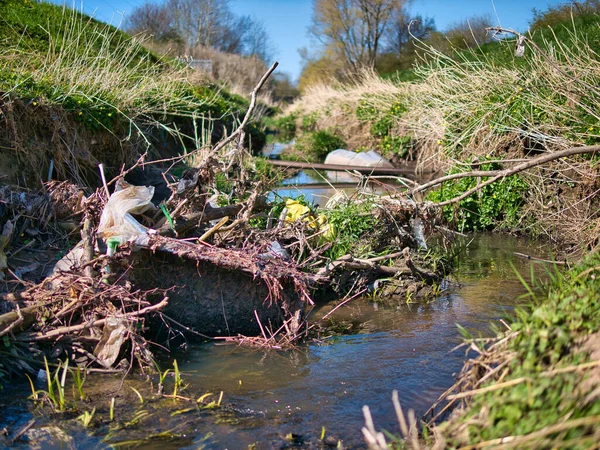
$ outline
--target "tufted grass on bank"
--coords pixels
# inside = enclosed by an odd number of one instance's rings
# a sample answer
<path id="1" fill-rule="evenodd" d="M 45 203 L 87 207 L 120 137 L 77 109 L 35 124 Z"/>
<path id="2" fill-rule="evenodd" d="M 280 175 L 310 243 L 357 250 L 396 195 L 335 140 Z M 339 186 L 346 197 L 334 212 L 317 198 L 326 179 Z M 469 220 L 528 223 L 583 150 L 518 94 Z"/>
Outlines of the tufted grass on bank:
<path id="1" fill-rule="evenodd" d="M 162 147 L 177 148 L 183 152 L 195 149 L 200 135 L 208 134 L 208 138 L 219 139 L 224 132 L 223 127 L 232 128 L 240 115 L 248 106 L 247 100 L 210 83 L 205 77 L 175 60 L 160 58 L 145 48 L 141 41 L 75 10 L 44 2 L 4 0 L 0 3 L 0 102 L 9 114 L 17 101 L 29 109 L 31 122 L 51 122 L 53 117 L 60 117 L 61 127 L 76 134 L 79 142 L 89 141 L 86 150 L 92 148 L 89 142 L 106 140 L 97 136 L 93 139 L 85 134 L 106 133 L 112 135 L 122 148 L 119 155 L 104 161 L 114 165 L 116 170 L 120 164 L 133 163 L 124 155 Z M 12 141 L 2 144 L 17 147 L 29 141 L 27 134 L 42 134 L 44 130 L 20 130 L 17 123 L 7 134 Z M 81 175 L 76 167 L 87 162 L 69 162 L 70 168 L 62 168 L 60 158 L 54 158 L 57 171 L 79 180 Z M 259 145 L 262 139 L 256 127 L 251 126 L 252 143 Z M 26 158 L 38 150 L 25 145 L 17 153 Z M 63 159 L 77 160 L 76 150 L 67 149 L 71 154 Z M 51 158 L 51 153 L 31 158 L 37 161 Z M 37 172 L 46 172 L 46 168 L 40 167 Z M 71 147 L 71 141 L 63 146 Z"/>
<path id="2" fill-rule="evenodd" d="M 590 448 L 600 440 L 600 355 L 598 351 L 600 319 L 600 284 L 597 279 L 600 274 L 600 253 L 595 251 L 577 266 L 563 273 L 554 272 L 547 295 L 536 294 L 530 287 L 531 306 L 517 310 L 517 315 L 508 332 L 499 337 L 490 353 L 497 358 L 495 367 L 503 366 L 467 396 L 466 408 L 439 427 L 437 431 L 448 447 L 473 446 L 489 448 L 503 447 L 518 448 Z M 475 363 L 471 367 L 478 370 L 467 371 L 471 381 L 481 379 L 485 371 Z"/>
<path id="3" fill-rule="evenodd" d="M 494 339 L 466 339 L 465 343 L 479 355 L 466 362 L 456 384 L 443 395 L 433 413 L 443 414 L 450 406 L 457 407 L 447 421 L 425 427 L 421 439 L 416 438 L 416 420 L 413 416 L 410 432 L 402 422 L 406 417 L 399 413 L 400 427 L 405 438 L 388 433 L 387 439 L 393 448 L 406 448 L 414 450 L 455 448 L 468 449 L 538 449 L 542 448 L 563 449 L 581 449 L 596 448 L 600 438 L 600 346 L 600 283 L 596 280 L 600 273 L 600 252 L 594 251 L 575 267 L 563 272 L 556 269 L 549 270 L 550 281 L 548 286 L 535 286 L 535 280 L 526 285 L 530 302 L 529 306 L 517 308 L 515 317 Z M 372 449 L 390 448 L 383 437 Z M 374 436 L 378 433 L 370 428 L 370 434 Z"/>

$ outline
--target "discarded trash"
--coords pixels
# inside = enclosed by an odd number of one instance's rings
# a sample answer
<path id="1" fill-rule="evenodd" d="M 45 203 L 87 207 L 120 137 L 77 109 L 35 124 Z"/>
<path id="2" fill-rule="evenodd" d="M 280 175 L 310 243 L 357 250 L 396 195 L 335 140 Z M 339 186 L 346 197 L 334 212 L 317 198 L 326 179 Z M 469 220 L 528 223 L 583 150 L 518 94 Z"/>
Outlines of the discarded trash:
<path id="1" fill-rule="evenodd" d="M 105 239 L 109 248 L 109 252 L 118 246 L 126 242 L 133 237 L 148 233 L 149 229 L 140 224 L 131 214 L 141 214 L 154 208 L 151 200 L 154 194 L 154 187 L 150 186 L 130 186 L 122 190 L 113 192 L 105 206 L 101 216 L 98 228 L 98 236 Z"/>
<path id="2" fill-rule="evenodd" d="M 310 208 L 300 203 L 296 200 L 288 199 L 286 202 L 287 213 L 285 217 L 285 222 L 292 223 L 298 220 L 302 219 L 308 223 L 309 227 L 322 232 L 322 236 L 326 239 L 331 240 L 334 236 L 334 230 L 332 225 L 328 223 L 325 215 L 320 215 L 315 218 L 315 216 L 311 214 Z"/>
<path id="3" fill-rule="evenodd" d="M 337 149 L 328 154 L 325 160 L 325 164 L 345 165 L 367 167 L 380 167 L 378 168 L 387 167 L 391 168 L 395 167 L 391 163 L 376 152 L 372 150 L 370 151 L 357 153 L 343 149 Z"/>
<path id="4" fill-rule="evenodd" d="M 414 217 L 410 222 L 413 232 L 413 236 L 419 247 L 426 250 L 428 247 L 425 238 L 423 226 L 421 219 L 419 217 Z"/>
<path id="5" fill-rule="evenodd" d="M 98 362 L 105 367 L 111 367 L 116 361 L 120 353 L 121 347 L 127 336 L 128 324 L 128 320 L 123 318 L 111 317 L 107 317 L 106 322 L 104 326 L 102 338 L 94 350 L 94 355 L 98 358 Z"/>
<path id="6" fill-rule="evenodd" d="M 291 258 L 288 252 L 283 248 L 279 242 L 275 241 L 269 243 L 268 252 L 261 254 L 260 256 L 265 259 L 280 259 L 284 261 L 290 261 Z"/>

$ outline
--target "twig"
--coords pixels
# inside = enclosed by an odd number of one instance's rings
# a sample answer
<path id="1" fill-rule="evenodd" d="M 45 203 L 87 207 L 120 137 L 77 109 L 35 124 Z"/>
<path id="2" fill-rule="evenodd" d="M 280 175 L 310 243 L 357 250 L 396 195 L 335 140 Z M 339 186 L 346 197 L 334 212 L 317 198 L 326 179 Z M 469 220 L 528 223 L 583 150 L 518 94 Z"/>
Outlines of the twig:
<path id="1" fill-rule="evenodd" d="M 15 443 L 34 425 L 36 421 L 35 419 L 32 419 L 20 429 L 11 440 L 11 443 Z"/>
<path id="2" fill-rule="evenodd" d="M 103 185 L 107 198 L 107 200 L 110 196 L 110 194 L 106 180 L 104 170 L 104 164 L 102 163 L 101 162 L 98 166 L 101 178 Z"/>
<path id="3" fill-rule="evenodd" d="M 17 304 L 16 311 L 17 315 L 17 319 L 13 322 L 7 327 L 4 330 L 0 331 L 0 337 L 1 337 L 9 333 L 16 327 L 24 322 L 24 319 L 20 309 L 18 305 Z"/>
<path id="4" fill-rule="evenodd" d="M 58 336 L 88 329 L 94 327 L 99 327 L 105 325 L 107 319 L 93 320 L 89 322 L 73 326 L 60 327 L 45 333 L 40 332 L 23 338 L 20 340 L 29 341 L 36 341 L 49 339 Z M 168 301 L 168 297 L 165 297 L 162 301 L 155 305 L 149 306 L 140 310 L 117 316 L 120 317 L 129 318 L 141 316 L 151 312 L 158 311 L 167 305 Z"/>
<path id="5" fill-rule="evenodd" d="M 198 242 L 202 242 L 206 240 L 226 224 L 230 217 L 226 216 L 223 218 L 216 224 L 207 231 L 201 236 L 198 238 Z"/>
<path id="6" fill-rule="evenodd" d="M 84 268 L 84 275 L 89 278 L 92 278 L 93 274 L 93 269 L 92 265 L 87 264 L 93 259 L 94 251 L 93 236 L 92 229 L 92 225 L 90 217 L 86 214 L 84 225 L 82 229 L 81 234 L 84 249 L 83 254 L 82 263 L 86 264 Z"/>
<path id="7" fill-rule="evenodd" d="M 262 87 L 266 81 L 279 64 L 278 62 L 274 62 L 272 66 L 265 73 L 251 93 L 251 99 L 249 107 L 242 121 L 236 130 L 232 133 L 225 139 L 217 144 L 211 152 L 211 154 L 216 154 L 229 143 L 238 136 L 241 135 L 251 116 L 253 112 L 256 105 L 256 96 L 258 92 Z"/>
<path id="8" fill-rule="evenodd" d="M 530 255 L 518 252 L 513 252 L 516 256 L 530 260 L 538 262 L 548 263 L 562 265 L 568 265 L 568 262 L 564 261 L 560 261 L 544 259 L 540 258 L 534 257 Z"/>

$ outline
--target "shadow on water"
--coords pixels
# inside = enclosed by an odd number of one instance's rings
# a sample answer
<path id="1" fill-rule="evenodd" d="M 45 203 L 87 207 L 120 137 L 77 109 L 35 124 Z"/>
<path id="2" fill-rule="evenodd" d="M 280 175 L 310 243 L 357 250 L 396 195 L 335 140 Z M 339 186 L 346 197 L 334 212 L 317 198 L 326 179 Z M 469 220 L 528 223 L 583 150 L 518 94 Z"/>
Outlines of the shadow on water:
<path id="1" fill-rule="evenodd" d="M 284 352 L 266 352 L 226 345 L 208 344 L 193 345 L 185 352 L 175 354 L 190 392 L 224 392 L 224 409 L 216 413 L 196 412 L 171 415 L 173 410 L 186 405 L 157 408 L 152 418 L 121 432 L 115 442 L 170 430 L 176 432 L 177 438 L 153 440 L 135 448 L 196 448 L 201 444 L 209 448 L 243 449 L 257 442 L 257 448 L 282 448 L 290 444 L 284 437 L 290 433 L 301 436 L 298 448 L 306 448 L 319 439 L 323 426 L 328 437 L 339 439 L 348 447 L 365 447 L 360 430 L 363 425 L 362 406 L 369 404 L 377 427 L 397 433 L 398 429 L 391 401 L 392 390 L 397 389 L 404 408 L 413 408 L 419 416 L 451 385 L 465 358 L 464 350 L 449 352 L 462 341 L 456 323 L 476 334 L 490 334 L 489 323 L 510 314 L 524 290 L 513 271 L 513 264 L 527 279 L 531 263 L 513 255 L 517 251 L 547 258 L 536 242 L 504 236 L 482 234 L 474 237 L 452 278 L 459 283 L 429 304 L 404 304 L 391 308 L 381 306 L 368 299 L 356 299 L 333 313 L 327 320 L 345 331 L 318 342 L 311 342 L 296 350 Z M 54 421 L 50 418 L 45 421 L 70 435 L 76 433 L 76 441 L 68 445 L 60 437 L 48 438 L 43 448 L 103 448 L 102 439 L 107 427 L 87 434 L 72 421 Z M 31 416 L 21 395 L 21 403 L 10 410 L 10 400 L 3 400 L 4 411 L 16 420 L 27 422 Z M 314 311 L 310 320 L 317 321 L 334 307 L 326 303 Z M 90 388 L 106 392 L 107 387 L 98 379 L 88 381 Z"/>

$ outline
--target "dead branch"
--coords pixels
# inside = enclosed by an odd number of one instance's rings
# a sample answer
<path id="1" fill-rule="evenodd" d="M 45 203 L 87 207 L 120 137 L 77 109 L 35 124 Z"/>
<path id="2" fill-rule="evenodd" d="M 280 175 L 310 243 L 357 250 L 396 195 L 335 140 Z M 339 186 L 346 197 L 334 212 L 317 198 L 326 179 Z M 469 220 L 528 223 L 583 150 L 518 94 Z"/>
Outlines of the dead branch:
<path id="1" fill-rule="evenodd" d="M 336 269 L 340 268 L 354 270 L 371 270 L 377 273 L 379 273 L 392 276 L 403 273 L 410 274 L 411 272 L 407 266 L 382 266 L 375 263 L 383 260 L 392 259 L 402 255 L 402 252 L 398 252 L 387 255 L 385 255 L 369 259 L 363 259 L 355 258 L 351 255 L 345 255 L 331 262 L 317 272 L 316 277 L 329 277 Z"/>
<path id="2" fill-rule="evenodd" d="M 472 194 L 502 178 L 508 177 L 531 168 L 559 159 L 580 154 L 593 154 L 600 151 L 600 144 L 593 146 L 587 146 L 577 147 L 555 152 L 543 154 L 537 157 L 528 160 L 511 168 L 499 170 L 483 171 L 475 171 L 465 172 L 444 176 L 423 184 L 413 189 L 410 193 L 414 194 L 451 180 L 469 177 L 492 177 L 487 180 L 478 184 L 477 186 L 454 198 L 440 203 L 435 203 L 436 206 L 443 206 L 456 203 Z"/>
<path id="3" fill-rule="evenodd" d="M 33 341 L 48 340 L 52 338 L 79 331 L 95 327 L 105 326 L 107 319 L 105 318 L 73 326 L 60 327 L 45 333 L 41 332 L 30 334 L 31 335 L 21 337 L 20 340 L 25 341 Z M 168 297 L 165 296 L 161 302 L 134 312 L 121 314 L 117 316 L 128 319 L 145 315 L 146 314 L 157 311 L 165 307 L 168 302 Z"/>
<path id="4" fill-rule="evenodd" d="M 277 60 L 265 73 L 251 93 L 251 99 L 249 107 L 242 121 L 236 130 L 229 136 L 215 146 L 211 152 L 211 154 L 216 154 L 228 144 L 234 140 L 237 137 L 241 135 L 251 116 L 256 106 L 256 96 L 258 92 L 272 73 L 278 66 Z"/>
<path id="5" fill-rule="evenodd" d="M 16 310 L 17 318 L 17 319 L 4 329 L 0 332 L 0 337 L 1 337 L 9 333 L 15 328 L 19 325 L 21 325 L 24 321 L 23 315 L 22 315 L 19 307 L 17 306 Z"/>

